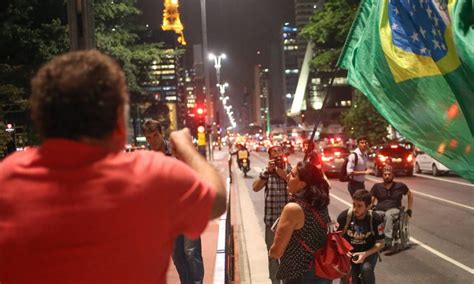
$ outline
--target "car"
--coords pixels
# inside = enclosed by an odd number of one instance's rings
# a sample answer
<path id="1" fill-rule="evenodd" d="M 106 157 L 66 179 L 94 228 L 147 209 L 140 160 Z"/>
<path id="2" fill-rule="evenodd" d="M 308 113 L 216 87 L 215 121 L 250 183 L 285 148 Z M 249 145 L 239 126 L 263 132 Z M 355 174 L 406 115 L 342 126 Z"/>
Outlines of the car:
<path id="1" fill-rule="evenodd" d="M 380 177 L 382 176 L 383 169 L 385 165 L 389 164 L 392 168 L 394 172 L 398 174 L 401 173 L 405 174 L 407 176 L 412 176 L 414 168 L 414 160 L 415 160 L 413 152 L 411 149 L 407 149 L 404 145 L 400 144 L 388 144 L 377 149 L 375 153 L 373 164 L 373 168 L 375 176 Z"/>
<path id="2" fill-rule="evenodd" d="M 254 151 L 259 152 L 266 152 L 267 150 L 267 148 L 265 144 L 267 144 L 263 141 L 259 141 L 254 144 Z"/>
<path id="3" fill-rule="evenodd" d="M 449 173 L 450 169 L 445 166 L 441 163 L 436 160 L 429 155 L 421 151 L 417 151 L 415 165 L 415 173 L 421 173 L 425 171 L 431 172 L 433 176 L 437 176 L 443 174 Z"/>
<path id="4" fill-rule="evenodd" d="M 328 176 L 338 176 L 345 159 L 350 153 L 348 149 L 344 147 L 324 147 L 321 151 L 321 162 L 323 170 Z"/>

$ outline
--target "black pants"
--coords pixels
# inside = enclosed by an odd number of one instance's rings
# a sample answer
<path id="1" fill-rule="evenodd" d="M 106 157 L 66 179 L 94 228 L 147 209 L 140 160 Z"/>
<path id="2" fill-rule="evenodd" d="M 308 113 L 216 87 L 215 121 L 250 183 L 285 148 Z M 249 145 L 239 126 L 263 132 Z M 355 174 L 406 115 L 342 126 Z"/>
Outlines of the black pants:
<path id="1" fill-rule="evenodd" d="M 375 266 L 377 262 L 378 258 L 378 254 L 374 253 L 365 259 L 365 261 L 361 264 L 352 264 L 351 272 L 352 276 L 352 282 L 353 284 L 357 284 L 361 283 L 360 281 L 361 279 L 363 284 L 375 284 L 375 273 L 374 275 Z"/>
<path id="2" fill-rule="evenodd" d="M 348 190 L 350 194 L 351 197 L 357 190 L 361 189 L 365 189 L 365 187 L 364 182 L 361 182 L 350 180 L 348 184 Z"/>

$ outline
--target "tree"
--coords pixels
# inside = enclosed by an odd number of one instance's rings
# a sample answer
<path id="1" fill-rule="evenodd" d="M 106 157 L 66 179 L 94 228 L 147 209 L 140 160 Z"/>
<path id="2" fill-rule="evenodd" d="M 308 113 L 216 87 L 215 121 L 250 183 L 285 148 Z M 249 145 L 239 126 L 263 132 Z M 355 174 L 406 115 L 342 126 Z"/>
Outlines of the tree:
<path id="1" fill-rule="evenodd" d="M 369 101 L 365 95 L 358 91 L 356 91 L 354 97 L 351 108 L 342 114 L 341 121 L 346 133 L 350 137 L 355 137 L 366 136 L 371 144 L 379 144 L 386 141 L 388 133 L 387 129 L 389 125 L 387 121 L 381 116 Z"/>
<path id="2" fill-rule="evenodd" d="M 2 43 L 0 47 L 0 122 L 13 112 L 23 112 L 25 124 L 29 124 L 26 114 L 27 101 L 29 97 L 30 83 L 31 78 L 40 66 L 55 56 L 69 50 L 69 38 L 68 34 L 66 1 L 48 0 L 4 0 L 0 6 L 0 17 L 2 21 L 0 25 L 0 36 Z M 163 50 L 160 44 L 144 44 L 139 42 L 139 35 L 145 31 L 145 27 L 138 24 L 137 17 L 141 12 L 135 7 L 137 0 L 123 0 L 115 2 L 108 0 L 94 0 L 94 7 L 96 47 L 103 52 L 116 59 L 123 69 L 125 74 L 131 95 L 136 97 L 144 93 L 137 81 L 140 67 L 153 61 L 159 61 Z M 0 148 L 5 140 L 0 134 Z M 140 100 L 132 98 L 132 103 Z M 31 133 L 30 129 L 26 129 L 27 133 Z"/>
<path id="3" fill-rule="evenodd" d="M 25 128 L 29 129 L 31 123 L 26 115 L 27 101 L 29 96 L 30 80 L 36 70 L 44 63 L 57 54 L 66 51 L 69 47 L 67 36 L 65 5 L 62 1 L 48 0 L 5 0 L 0 7 L 0 17 L 2 21 L 0 25 L 0 36 L 2 43 L 0 47 L 0 122 L 7 120 L 18 120 Z M 4 147 L 7 138 L 1 132 L 0 136 L 0 149 Z M 29 135 L 29 141 L 34 140 L 34 135 Z M 64 6 L 64 13 L 59 12 Z"/>
<path id="4" fill-rule="evenodd" d="M 319 73 L 331 72 L 335 66 L 356 13 L 360 0 L 333 0 L 325 2 L 322 8 L 317 10 L 311 18 L 309 23 L 305 26 L 301 32 L 301 36 L 311 41 L 315 44 L 314 49 L 314 56 L 311 62 L 311 68 L 315 71 Z"/>

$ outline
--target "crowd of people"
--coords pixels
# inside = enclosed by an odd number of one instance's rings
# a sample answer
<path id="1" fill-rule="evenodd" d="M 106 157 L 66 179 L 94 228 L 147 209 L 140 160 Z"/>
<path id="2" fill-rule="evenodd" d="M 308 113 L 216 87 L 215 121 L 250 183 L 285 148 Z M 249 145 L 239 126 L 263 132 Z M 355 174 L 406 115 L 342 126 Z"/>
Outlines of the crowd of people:
<path id="1" fill-rule="evenodd" d="M 330 186 L 318 162 L 317 154 L 307 145 L 307 161 L 299 162 L 294 169 L 288 164 L 275 166 L 276 157 L 283 155 L 283 151 L 278 145 L 268 149 L 269 161 L 267 166 L 253 183 L 253 190 L 258 191 L 265 188 L 264 205 L 265 241 L 268 249 L 269 261 L 269 277 L 272 283 L 296 284 L 301 283 L 331 283 L 330 279 L 321 278 L 316 275 L 313 254 L 324 246 L 328 232 L 338 228 L 342 235 L 353 247 L 349 254 L 351 258 L 351 274 L 341 278 L 341 283 L 375 283 L 375 268 L 381 250 L 393 250 L 392 228 L 394 219 L 400 212 L 402 198 L 405 194 L 408 198 L 407 213 L 411 218 L 413 202 L 413 196 L 406 185 L 395 181 L 392 168 L 388 165 L 383 169 L 383 182 L 374 184 L 370 191 L 365 189 L 365 175 L 370 174 L 367 163 L 367 138 L 361 137 L 357 139 L 357 149 L 349 155 L 346 169 L 350 177 L 348 184 L 348 191 L 353 201 L 353 205 L 339 214 L 336 222 L 332 222 L 328 212 Z"/>
<path id="2" fill-rule="evenodd" d="M 182 283 L 202 283 L 204 274 L 200 236 L 209 220 L 219 217 L 226 209 L 226 196 L 224 183 L 219 173 L 197 152 L 188 129 L 174 131 L 165 139 L 163 127 L 158 121 L 148 120 L 141 126 L 151 151 L 123 152 L 126 140 L 129 105 L 124 73 L 111 58 L 94 50 L 67 53 L 54 58 L 40 69 L 32 80 L 31 111 L 33 120 L 43 141 L 40 146 L 12 154 L 0 164 L 0 283 L 165 283 L 168 261 L 171 255 Z M 331 283 L 331 280 L 316 276 L 312 253 L 325 245 L 329 225 L 333 226 L 329 213 L 330 187 L 314 153 L 293 168 L 283 157 L 283 149 L 278 145 L 268 149 L 269 163 L 252 184 L 255 193 L 264 189 L 265 201 L 264 208 L 265 240 L 268 252 L 269 277 L 273 283 Z M 406 185 L 395 181 L 390 166 L 384 169 L 383 182 L 375 184 L 370 191 L 365 190 L 364 176 L 370 172 L 367 166 L 367 139 L 362 137 L 357 140 L 358 147 L 349 157 L 347 172 L 352 176 L 347 187 L 354 203 L 352 207 L 340 213 L 337 219 L 342 236 L 352 245 L 352 275 L 341 280 L 345 283 L 375 283 L 374 269 L 381 249 L 392 245 L 392 221 L 400 210 L 402 196 L 408 195 L 408 216 L 412 216 L 413 196 Z"/>

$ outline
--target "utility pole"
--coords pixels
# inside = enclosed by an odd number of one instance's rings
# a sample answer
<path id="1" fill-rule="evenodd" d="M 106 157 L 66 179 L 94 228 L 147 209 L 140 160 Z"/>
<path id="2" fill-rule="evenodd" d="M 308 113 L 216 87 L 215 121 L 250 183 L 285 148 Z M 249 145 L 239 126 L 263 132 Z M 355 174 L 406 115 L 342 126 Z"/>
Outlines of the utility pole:
<path id="1" fill-rule="evenodd" d="M 70 47 L 71 51 L 81 50 L 86 49 L 91 49 L 95 48 L 94 29 L 93 0 L 67 0 L 68 19 L 70 40 Z"/>
<path id="2" fill-rule="evenodd" d="M 210 92 L 209 72 L 208 55 L 207 29 L 206 6 L 206 0 L 200 0 L 201 10 L 202 31 L 203 43 L 203 57 L 205 85 L 206 98 L 207 118 L 207 123 L 212 126 L 213 122 L 213 103 L 212 96 Z M 208 146 L 209 156 L 209 160 L 213 160 L 212 131 L 210 131 L 209 135 Z"/>

